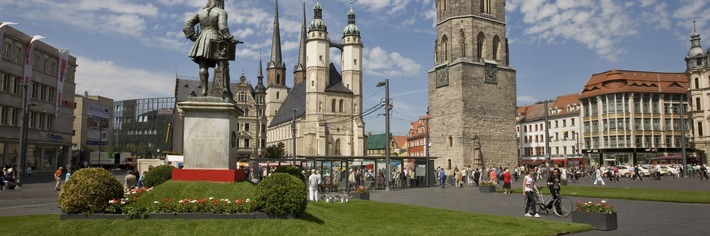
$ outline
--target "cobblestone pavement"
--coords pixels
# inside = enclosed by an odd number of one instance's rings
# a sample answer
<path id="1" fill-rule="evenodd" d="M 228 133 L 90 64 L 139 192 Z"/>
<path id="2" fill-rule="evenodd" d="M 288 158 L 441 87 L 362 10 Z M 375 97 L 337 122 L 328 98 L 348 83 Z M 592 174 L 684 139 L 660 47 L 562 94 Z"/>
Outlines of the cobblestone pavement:
<path id="1" fill-rule="evenodd" d="M 619 229 L 611 231 L 595 231 L 585 232 L 577 235 L 704 235 L 710 232 L 710 204 L 685 204 L 608 199 L 609 203 L 615 206 L 618 216 Z M 524 205 L 524 199 L 522 193 L 515 193 L 508 195 L 497 193 L 479 193 L 475 187 L 453 188 L 447 186 L 443 189 L 438 187 L 405 189 L 401 190 L 395 189 L 391 191 L 376 190 L 371 193 L 371 200 L 376 201 L 416 205 L 428 207 L 459 210 L 489 214 L 523 217 Z M 0 216 L 8 216 L 46 214 L 59 214 L 61 211 L 56 200 L 59 193 L 53 190 L 54 184 L 51 173 L 37 173 L 25 182 L 23 188 L 9 191 L 0 192 Z M 696 178 L 692 179 L 686 179 L 664 178 L 660 181 L 632 181 L 623 177 L 619 183 L 606 183 L 601 189 L 610 187 L 631 188 L 687 190 L 707 191 L 710 199 L 710 181 L 700 181 Z M 549 215 L 543 214 L 541 220 L 550 220 L 571 222 L 571 218 L 560 218 L 551 213 Z M 565 192 L 563 185 L 562 193 L 575 201 L 598 201 L 602 199 L 571 197 L 572 193 Z M 593 186 L 592 181 L 584 179 L 577 183 L 569 183 L 573 186 Z M 126 171 L 113 171 L 118 180 L 123 180 Z M 514 182 L 513 186 L 521 185 L 521 182 Z"/>

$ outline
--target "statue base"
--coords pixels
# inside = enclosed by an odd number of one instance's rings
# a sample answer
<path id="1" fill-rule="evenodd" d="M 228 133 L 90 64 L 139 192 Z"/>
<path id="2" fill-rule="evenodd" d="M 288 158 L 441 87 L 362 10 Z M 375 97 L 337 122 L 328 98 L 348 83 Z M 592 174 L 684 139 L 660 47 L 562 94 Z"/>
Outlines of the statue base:
<path id="1" fill-rule="evenodd" d="M 242 181 L 246 180 L 246 174 L 245 170 L 231 170 L 233 169 L 225 170 L 197 169 L 186 169 L 173 169 L 172 174 L 172 181 L 199 181 L 222 182 L 235 182 Z"/>
<path id="2" fill-rule="evenodd" d="M 185 101 L 177 104 L 178 111 L 180 115 L 184 120 L 183 143 L 184 169 L 193 169 L 230 170 L 235 170 L 237 166 L 237 139 L 236 134 L 238 126 L 237 118 L 244 113 L 230 100 L 217 97 L 190 97 Z"/>

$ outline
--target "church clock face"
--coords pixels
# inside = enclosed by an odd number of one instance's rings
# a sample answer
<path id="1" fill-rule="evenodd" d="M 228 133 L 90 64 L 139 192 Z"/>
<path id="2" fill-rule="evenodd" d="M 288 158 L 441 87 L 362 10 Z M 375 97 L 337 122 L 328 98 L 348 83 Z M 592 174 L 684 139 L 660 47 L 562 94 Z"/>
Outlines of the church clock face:
<path id="1" fill-rule="evenodd" d="M 436 88 L 446 86 L 449 84 L 448 71 L 448 67 L 442 67 L 437 69 L 436 70 Z"/>
<path id="2" fill-rule="evenodd" d="M 498 69 L 496 64 L 492 63 L 485 63 L 484 76 L 484 82 L 489 83 L 497 84 L 498 80 L 497 79 L 497 75 Z"/>

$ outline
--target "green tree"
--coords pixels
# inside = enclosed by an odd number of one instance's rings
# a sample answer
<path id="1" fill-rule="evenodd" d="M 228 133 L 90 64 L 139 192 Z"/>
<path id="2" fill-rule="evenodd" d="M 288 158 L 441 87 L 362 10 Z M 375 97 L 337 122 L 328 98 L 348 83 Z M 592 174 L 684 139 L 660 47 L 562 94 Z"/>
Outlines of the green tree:
<path id="1" fill-rule="evenodd" d="M 285 157 L 286 156 L 285 145 L 281 142 L 280 142 L 276 145 L 267 146 L 265 158 L 270 159 L 281 159 Z"/>

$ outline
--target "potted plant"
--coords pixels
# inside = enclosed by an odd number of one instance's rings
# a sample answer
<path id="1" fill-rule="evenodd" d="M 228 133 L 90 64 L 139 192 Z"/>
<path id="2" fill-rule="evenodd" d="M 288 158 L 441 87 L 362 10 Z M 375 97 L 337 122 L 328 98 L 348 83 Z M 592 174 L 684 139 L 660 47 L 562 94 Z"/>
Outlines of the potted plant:
<path id="1" fill-rule="evenodd" d="M 368 188 L 360 186 L 361 187 L 356 188 L 354 192 L 351 193 L 352 198 L 360 199 L 365 200 L 369 200 L 369 192 Z"/>
<path id="2" fill-rule="evenodd" d="M 484 181 L 480 183 L 479 188 L 479 192 L 488 193 L 492 193 L 496 192 L 496 183 L 492 181 Z"/>
<path id="3" fill-rule="evenodd" d="M 606 200 L 601 200 L 598 204 L 591 201 L 585 202 L 577 201 L 575 210 L 572 214 L 572 222 L 577 223 L 583 223 L 592 225 L 594 229 L 601 230 L 613 230 L 618 228 L 617 223 L 617 214 L 613 207 L 613 206 L 607 204 Z"/>

